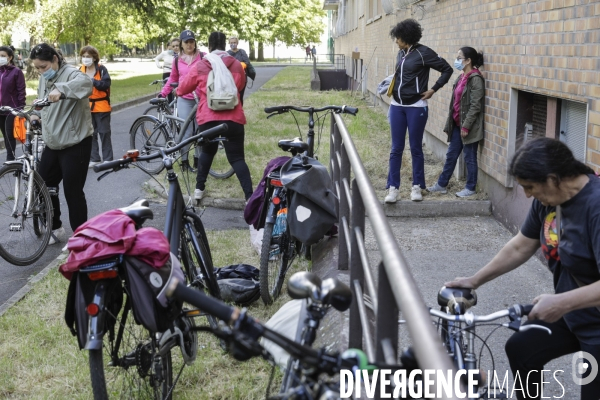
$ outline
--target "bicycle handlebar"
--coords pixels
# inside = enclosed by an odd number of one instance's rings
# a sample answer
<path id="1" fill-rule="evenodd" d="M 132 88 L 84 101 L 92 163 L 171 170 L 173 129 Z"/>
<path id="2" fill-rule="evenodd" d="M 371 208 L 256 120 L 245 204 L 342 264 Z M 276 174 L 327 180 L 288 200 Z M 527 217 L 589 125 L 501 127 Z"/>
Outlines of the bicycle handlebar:
<path id="1" fill-rule="evenodd" d="M 528 315 L 534 305 L 523 305 L 515 304 L 515 305 L 507 309 L 495 312 L 487 315 L 479 316 L 475 315 L 471 312 L 460 315 L 449 314 L 445 312 L 433 309 L 429 309 L 430 315 L 444 319 L 448 321 L 465 322 L 470 325 L 477 322 L 488 322 L 508 316 L 519 318 Z"/>
<path id="2" fill-rule="evenodd" d="M 291 111 L 292 110 L 302 112 L 311 112 L 309 113 L 331 110 L 337 113 L 345 113 L 350 114 L 355 116 L 358 112 L 358 108 L 344 105 L 342 106 L 327 106 L 319 108 L 309 107 L 302 108 L 290 105 L 282 106 L 267 107 L 264 109 L 265 113 L 279 113 L 279 114 Z"/>
<path id="3" fill-rule="evenodd" d="M 25 108 L 21 109 L 13 108 L 9 106 L 0 106 L 0 112 L 9 112 L 13 115 L 23 117 L 29 119 L 29 117 L 33 111 L 49 106 L 54 103 L 49 101 L 47 97 L 43 99 L 35 100 L 33 104 L 29 105 L 29 109 L 27 111 Z M 61 99 L 65 98 L 65 94 L 61 94 Z"/>
<path id="4" fill-rule="evenodd" d="M 300 344 L 268 328 L 237 308 L 228 305 L 217 299 L 211 297 L 202 292 L 188 287 L 174 278 L 167 286 L 166 295 L 186 302 L 226 322 L 233 327 L 233 337 L 236 342 L 242 342 L 247 348 L 259 346 L 258 340 L 261 336 L 275 343 L 301 362 L 317 368 L 321 372 L 333 375 L 343 368 L 348 369 L 355 367 L 362 369 L 369 369 L 374 367 L 368 364 L 365 356 L 361 358 L 355 355 L 351 356 L 347 352 L 341 355 L 328 354 L 321 350 L 317 350 L 311 347 Z M 393 368 L 401 368 L 399 365 Z"/>
<path id="5" fill-rule="evenodd" d="M 126 155 L 120 159 L 106 162 L 94 166 L 93 169 L 96 172 L 100 172 L 108 170 L 118 170 L 135 161 L 149 161 L 161 157 L 163 152 L 166 156 L 167 155 L 178 151 L 190 143 L 197 141 L 202 143 L 211 140 L 229 129 L 226 124 L 221 124 L 217 126 L 202 132 L 187 139 L 181 142 L 177 145 L 169 148 L 159 147 L 159 151 L 143 156 L 138 157 Z"/>

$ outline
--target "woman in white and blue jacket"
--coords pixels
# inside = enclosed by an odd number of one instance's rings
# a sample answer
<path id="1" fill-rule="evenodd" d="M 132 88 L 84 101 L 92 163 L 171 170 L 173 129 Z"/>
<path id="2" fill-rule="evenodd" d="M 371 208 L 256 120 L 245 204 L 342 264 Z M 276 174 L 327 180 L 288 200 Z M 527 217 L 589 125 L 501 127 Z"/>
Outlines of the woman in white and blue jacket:
<path id="1" fill-rule="evenodd" d="M 422 29 L 419 23 L 413 19 L 406 19 L 397 24 L 389 33 L 394 38 L 399 48 L 396 67 L 393 94 L 388 116 L 391 128 L 392 145 L 390 154 L 388 178 L 386 187 L 387 191 L 385 203 L 395 203 L 399 194 L 400 180 L 400 172 L 407 128 L 409 133 L 409 141 L 412 158 L 413 178 L 411 193 L 411 201 L 422 201 L 421 189 L 426 189 L 424 169 L 424 158 L 422 148 L 423 135 L 428 116 L 427 99 L 431 98 L 435 92 L 446 84 L 452 76 L 453 71 L 451 66 L 433 50 L 423 45 L 418 43 L 422 36 Z M 432 87 L 428 89 L 429 73 L 431 68 L 441 72 L 441 76 Z"/>

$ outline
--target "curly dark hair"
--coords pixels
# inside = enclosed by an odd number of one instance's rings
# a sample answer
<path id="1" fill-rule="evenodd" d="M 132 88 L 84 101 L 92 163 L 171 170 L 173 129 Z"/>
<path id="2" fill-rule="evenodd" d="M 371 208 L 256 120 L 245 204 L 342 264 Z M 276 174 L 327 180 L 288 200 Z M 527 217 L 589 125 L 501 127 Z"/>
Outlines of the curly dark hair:
<path id="1" fill-rule="evenodd" d="M 395 39 L 400 39 L 409 45 L 413 45 L 418 43 L 422 37 L 422 32 L 423 30 L 420 24 L 414 19 L 405 19 L 392 28 L 390 32 L 390 36 Z"/>

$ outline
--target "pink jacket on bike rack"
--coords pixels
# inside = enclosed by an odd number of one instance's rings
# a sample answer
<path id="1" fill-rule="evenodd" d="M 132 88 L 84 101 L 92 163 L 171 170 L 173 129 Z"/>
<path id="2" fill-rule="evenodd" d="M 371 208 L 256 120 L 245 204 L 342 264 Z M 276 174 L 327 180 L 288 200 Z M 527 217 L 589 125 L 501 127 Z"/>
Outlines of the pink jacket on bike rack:
<path id="1" fill-rule="evenodd" d="M 59 271 L 70 281 L 73 273 L 83 267 L 95 264 L 102 260 L 119 255 L 131 255 L 156 268 L 160 268 L 169 260 L 170 250 L 170 244 L 162 232 L 155 228 L 147 227 L 136 230 L 133 220 L 120 210 L 112 210 L 101 214 L 89 220 L 78 228 L 68 242 L 69 255 L 66 262 L 59 267 Z"/>

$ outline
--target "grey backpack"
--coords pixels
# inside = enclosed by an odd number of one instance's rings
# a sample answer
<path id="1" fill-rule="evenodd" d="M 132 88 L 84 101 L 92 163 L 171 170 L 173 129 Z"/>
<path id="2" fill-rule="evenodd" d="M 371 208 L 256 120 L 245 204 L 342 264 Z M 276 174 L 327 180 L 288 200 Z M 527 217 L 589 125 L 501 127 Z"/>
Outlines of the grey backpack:
<path id="1" fill-rule="evenodd" d="M 238 102 L 238 94 L 236 90 L 234 93 L 221 92 L 217 93 L 214 89 L 215 89 L 215 75 L 213 70 L 211 70 L 208 75 L 206 92 L 207 94 L 207 104 L 209 108 L 216 111 L 227 110 L 232 110 L 237 106 Z"/>

